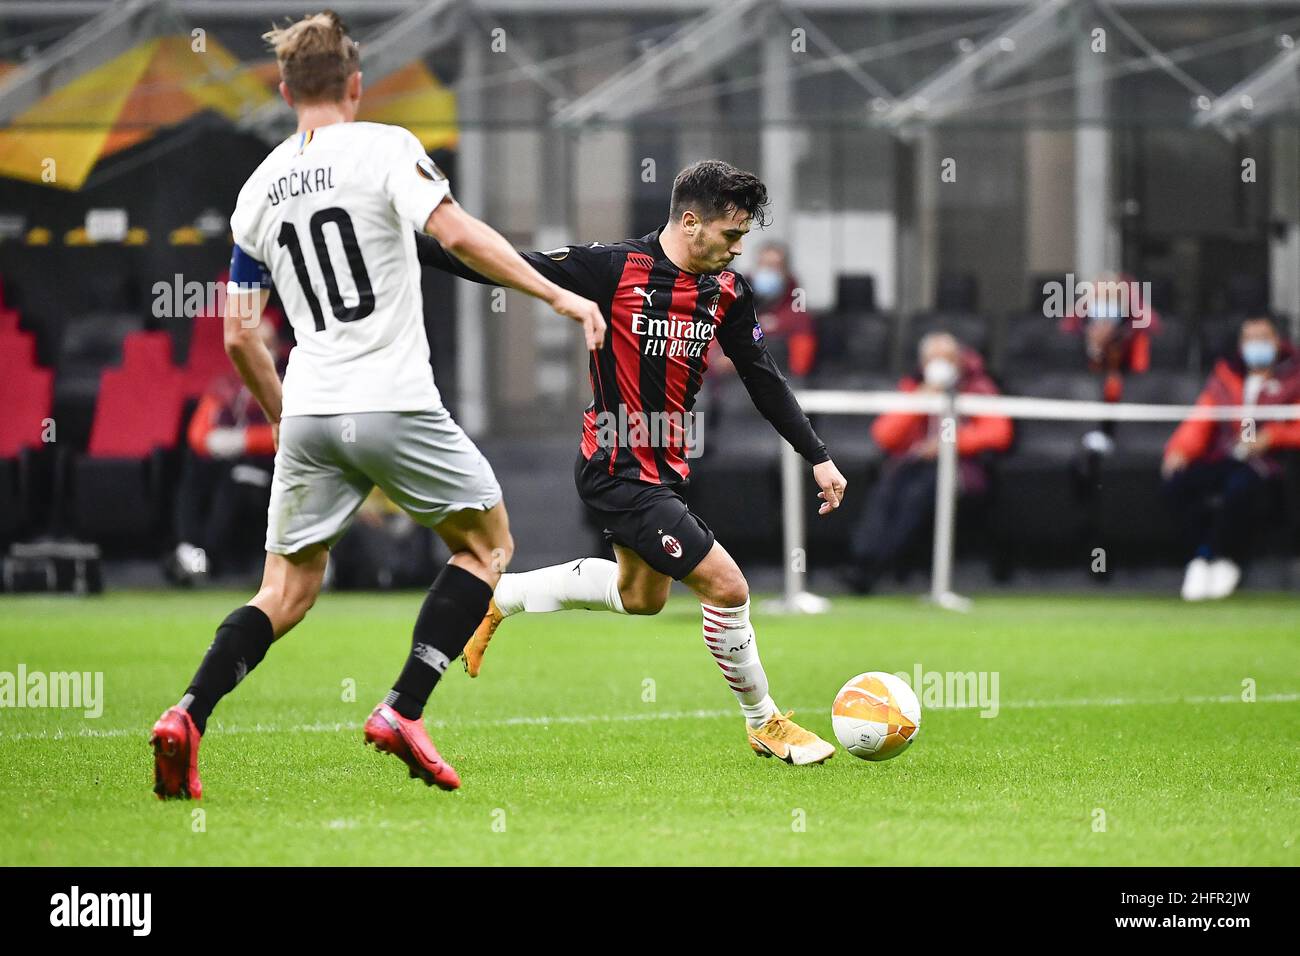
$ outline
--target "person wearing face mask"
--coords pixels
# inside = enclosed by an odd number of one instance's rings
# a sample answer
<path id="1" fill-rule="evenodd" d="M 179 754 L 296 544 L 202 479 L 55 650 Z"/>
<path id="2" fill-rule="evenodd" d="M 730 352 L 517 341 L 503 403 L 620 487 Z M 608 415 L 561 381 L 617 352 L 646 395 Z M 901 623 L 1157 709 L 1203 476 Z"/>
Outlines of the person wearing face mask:
<path id="1" fill-rule="evenodd" d="M 1109 403 L 1121 401 L 1125 376 L 1149 371 L 1151 359 L 1151 335 L 1160 333 L 1160 316 L 1143 295 L 1143 285 L 1127 275 L 1106 274 L 1095 285 L 1096 295 L 1076 312 L 1072 312 L 1061 323 L 1062 333 L 1081 336 L 1085 361 L 1089 370 L 1102 377 L 1102 398 Z"/>
<path id="2" fill-rule="evenodd" d="M 938 415 L 895 412 L 879 415 L 872 425 L 872 437 L 888 457 L 850 540 L 850 563 L 843 571 L 844 582 L 856 593 L 869 593 L 881 576 L 896 564 L 932 518 L 942 424 Z M 918 368 L 899 382 L 899 391 L 929 393 L 952 391 L 960 393 L 999 394 L 997 386 L 985 371 L 981 357 L 973 349 L 965 348 L 948 332 L 926 334 L 918 346 Z M 958 486 L 962 500 L 971 500 L 987 492 L 988 478 L 981 456 L 1006 451 L 1012 442 L 1013 426 L 1009 417 L 983 416 L 960 419 L 954 432 L 958 457 Z"/>
<path id="3" fill-rule="evenodd" d="M 1234 592 L 1240 580 L 1242 566 L 1249 556 L 1251 534 L 1259 501 L 1274 493 L 1282 468 L 1275 451 L 1300 448 L 1300 421 L 1219 421 L 1191 419 L 1182 422 L 1166 444 L 1161 469 L 1167 500 L 1177 517 L 1192 559 L 1187 563 L 1181 594 L 1188 601 L 1222 599 Z M 1300 357 L 1267 316 L 1247 319 L 1241 327 L 1236 354 L 1218 360 L 1196 404 L 1211 406 L 1300 404 Z"/>
<path id="4" fill-rule="evenodd" d="M 770 350 L 777 354 L 779 363 L 784 365 L 792 377 L 802 378 L 811 372 L 816 360 L 817 343 L 813 318 L 796 292 L 798 284 L 789 271 L 786 249 L 778 243 L 767 243 L 759 250 L 755 269 L 748 277 L 754 292 L 756 311 Z"/>

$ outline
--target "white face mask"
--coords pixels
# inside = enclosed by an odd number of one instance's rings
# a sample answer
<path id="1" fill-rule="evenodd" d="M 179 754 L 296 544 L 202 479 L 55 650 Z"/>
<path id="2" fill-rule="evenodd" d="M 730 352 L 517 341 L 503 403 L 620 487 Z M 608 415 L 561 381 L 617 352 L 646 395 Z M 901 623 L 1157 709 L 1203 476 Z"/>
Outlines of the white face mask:
<path id="1" fill-rule="evenodd" d="M 955 385 L 958 377 L 958 368 L 954 363 L 945 358 L 934 358 L 926 362 L 923 371 L 925 383 L 932 388 L 947 389 Z"/>
<path id="2" fill-rule="evenodd" d="M 754 272 L 751 278 L 751 284 L 755 292 L 760 298 L 769 299 L 775 298 L 784 288 L 784 276 L 780 271 L 771 268 L 761 267 Z"/>

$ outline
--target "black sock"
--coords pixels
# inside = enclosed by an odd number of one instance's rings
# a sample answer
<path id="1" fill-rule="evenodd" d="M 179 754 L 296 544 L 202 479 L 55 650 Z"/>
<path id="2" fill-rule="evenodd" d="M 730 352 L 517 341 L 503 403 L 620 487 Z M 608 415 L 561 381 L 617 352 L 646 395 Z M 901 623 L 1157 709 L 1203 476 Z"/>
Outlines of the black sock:
<path id="1" fill-rule="evenodd" d="M 469 639 L 485 614 L 493 591 L 488 584 L 473 574 L 455 565 L 447 564 L 426 595 L 414 628 L 411 654 L 385 702 L 408 720 L 420 717 L 434 687 L 450 662 L 460 655 Z"/>
<path id="2" fill-rule="evenodd" d="M 200 733 L 205 731 L 207 720 L 216 704 L 238 684 L 264 657 L 274 638 L 273 626 L 267 615 L 257 607 L 246 605 L 231 612 L 218 628 L 214 639 L 207 651 L 181 703 L 186 708 Z"/>

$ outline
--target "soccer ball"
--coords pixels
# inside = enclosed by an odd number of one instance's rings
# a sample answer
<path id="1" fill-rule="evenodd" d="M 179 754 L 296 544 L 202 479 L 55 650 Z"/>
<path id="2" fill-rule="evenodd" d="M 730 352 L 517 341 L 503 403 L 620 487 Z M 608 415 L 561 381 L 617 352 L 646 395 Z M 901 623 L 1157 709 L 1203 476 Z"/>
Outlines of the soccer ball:
<path id="1" fill-rule="evenodd" d="M 832 709 L 832 723 L 837 739 L 853 755 L 870 761 L 883 761 L 903 753 L 920 732 L 921 708 L 917 696 L 905 681 L 893 674 L 881 672 L 867 672 L 852 678 L 837 692 Z"/>

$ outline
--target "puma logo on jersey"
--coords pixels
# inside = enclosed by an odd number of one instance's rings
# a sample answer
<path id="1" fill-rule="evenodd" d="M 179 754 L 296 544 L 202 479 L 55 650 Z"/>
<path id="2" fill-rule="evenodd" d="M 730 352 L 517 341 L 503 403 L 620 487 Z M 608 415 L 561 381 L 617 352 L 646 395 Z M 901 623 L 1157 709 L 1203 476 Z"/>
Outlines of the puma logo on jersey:
<path id="1" fill-rule="evenodd" d="M 654 290 L 646 291 L 638 286 L 634 286 L 634 292 L 644 298 L 647 308 L 651 307 Z"/>

